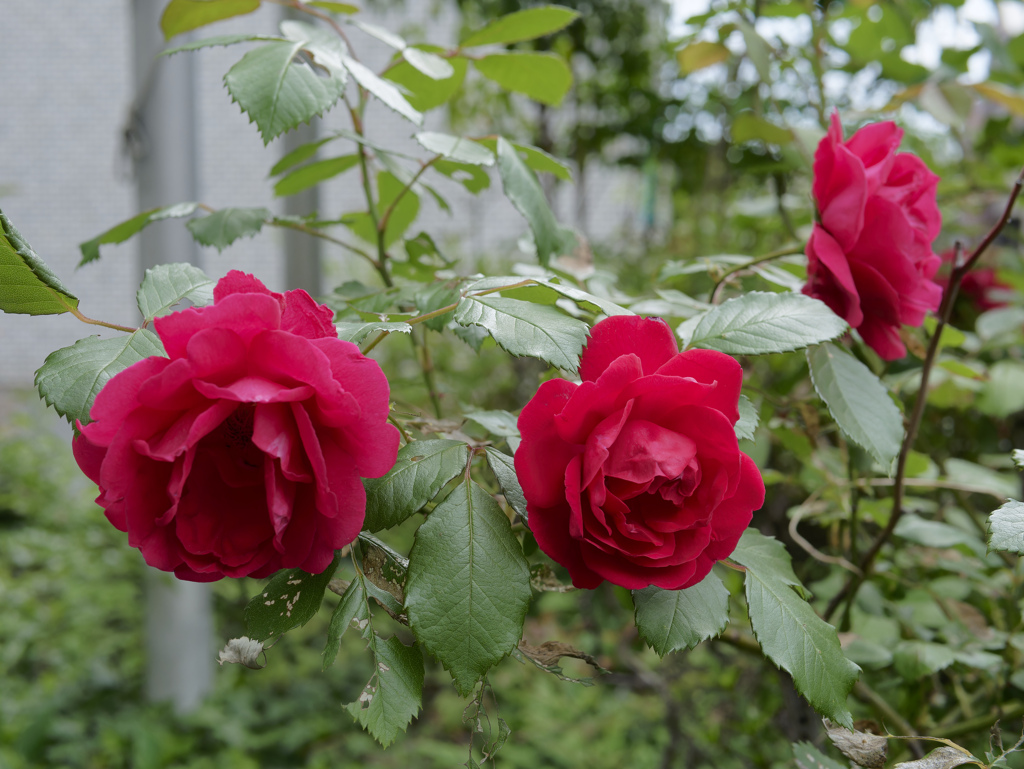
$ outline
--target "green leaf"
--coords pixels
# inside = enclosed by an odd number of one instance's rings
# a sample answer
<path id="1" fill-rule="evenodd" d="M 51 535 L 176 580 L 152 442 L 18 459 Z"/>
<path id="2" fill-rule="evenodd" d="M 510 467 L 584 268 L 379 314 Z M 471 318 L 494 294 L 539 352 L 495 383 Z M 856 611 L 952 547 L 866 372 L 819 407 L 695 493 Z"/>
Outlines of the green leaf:
<path id="1" fill-rule="evenodd" d="M 684 322 L 677 330 L 687 347 L 703 347 L 734 355 L 772 353 L 792 351 L 835 338 L 847 329 L 847 323 L 820 301 L 799 293 L 781 293 L 751 292 L 743 296 L 729 300 L 709 311 Z"/>
<path id="2" fill-rule="evenodd" d="M 313 157 L 321 146 L 335 140 L 340 137 L 334 136 L 329 136 L 318 140 L 301 145 L 281 158 L 270 170 L 269 176 L 275 176 Z"/>
<path id="3" fill-rule="evenodd" d="M 515 470 L 513 458 L 489 446 L 485 451 L 488 459 L 488 463 L 498 482 L 506 501 L 512 509 L 521 517 L 524 522 L 528 522 L 528 512 L 524 493 L 520 484 Z"/>
<path id="4" fill-rule="evenodd" d="M 542 287 L 547 288 L 562 296 L 568 298 L 590 312 L 611 316 L 620 315 L 635 315 L 633 311 L 623 307 L 605 298 L 591 294 L 567 283 L 560 283 L 552 280 L 536 279 L 536 285 Z"/>
<path id="5" fill-rule="evenodd" d="M 459 183 L 470 193 L 476 194 L 490 186 L 490 175 L 480 167 L 475 165 L 445 160 L 438 160 L 431 167 L 436 171 Z"/>
<path id="6" fill-rule="evenodd" d="M 260 0 L 170 0 L 161 17 L 160 25 L 166 39 L 226 19 L 250 13 L 260 8 Z"/>
<path id="7" fill-rule="evenodd" d="M 1003 419 L 1019 411 L 1024 409 L 1024 364 L 1017 360 L 1006 359 L 997 361 L 988 368 L 988 376 L 980 391 L 980 396 L 975 405 L 980 412 L 988 416 Z"/>
<path id="8" fill-rule="evenodd" d="M 938 521 L 927 520 L 912 513 L 906 513 L 900 518 L 893 532 L 896 536 L 927 547 L 948 548 L 958 545 L 969 545 L 980 544 L 973 535 L 953 525 Z"/>
<path id="9" fill-rule="evenodd" d="M 351 15 L 356 13 L 360 10 L 357 6 L 346 3 L 338 2 L 333 2 L 326 0 L 312 0 L 305 5 L 307 5 L 325 10 L 329 12 L 345 15 Z"/>
<path id="10" fill-rule="evenodd" d="M 794 758 L 797 769 L 848 769 L 846 765 L 840 764 L 824 755 L 810 743 L 799 742 L 793 744 L 793 748 Z"/>
<path id="11" fill-rule="evenodd" d="M 447 80 L 455 75 L 455 68 L 450 61 L 435 54 L 408 45 L 402 51 L 403 58 L 418 71 L 430 79 L 437 81 Z"/>
<path id="12" fill-rule="evenodd" d="M 428 284 L 416 292 L 414 299 L 418 313 L 423 314 L 436 311 L 449 306 L 457 304 L 461 297 L 458 286 L 446 281 Z M 410 263 L 425 268 L 429 275 L 423 276 L 428 280 L 438 268 L 435 259 L 424 262 L 423 257 L 434 256 L 439 258 L 435 245 L 426 233 L 422 233 L 415 239 L 406 241 L 405 244 Z M 441 333 L 451 320 L 454 310 L 424 321 L 423 326 Z"/>
<path id="13" fill-rule="evenodd" d="M 537 172 L 548 172 L 565 181 L 572 181 L 571 171 L 567 165 L 546 152 L 534 146 L 513 142 L 509 142 L 519 155 L 521 160 L 525 163 L 527 167 Z M 497 153 L 498 138 L 481 138 L 477 142 Z"/>
<path id="14" fill-rule="evenodd" d="M 455 321 L 462 326 L 477 325 L 486 329 L 500 346 L 512 355 L 536 357 L 568 372 L 575 373 L 579 364 L 579 357 L 588 334 L 588 328 L 585 323 L 567 316 L 553 307 L 490 295 L 464 297 L 455 310 Z"/>
<path id="15" fill-rule="evenodd" d="M 470 411 L 464 415 L 467 420 L 475 422 L 483 427 L 493 435 L 504 437 L 520 435 L 517 423 L 518 419 L 513 413 L 503 410 Z"/>
<path id="16" fill-rule="evenodd" d="M 396 526 L 421 509 L 453 478 L 467 469 L 468 447 L 464 442 L 444 439 L 429 439 L 411 442 L 399 450 L 396 462 L 392 469 L 381 478 L 364 480 L 367 498 L 365 528 L 370 531 L 378 531 Z"/>
<path id="17" fill-rule="evenodd" d="M 1024 116 L 1024 97 L 1019 92 L 999 83 L 992 81 L 970 84 L 968 87 L 974 90 L 983 97 L 1001 106 L 1013 115 Z"/>
<path id="18" fill-rule="evenodd" d="M 335 323 L 339 338 L 359 345 L 371 335 L 383 331 L 391 333 L 411 333 L 413 327 L 407 323 L 403 322 L 373 321 L 369 322 L 339 322 Z"/>
<path id="19" fill-rule="evenodd" d="M 252 598 L 245 608 L 244 615 L 249 637 L 259 641 L 265 641 L 276 635 L 281 635 L 294 628 L 306 624 L 320 609 L 325 591 L 338 566 L 339 558 L 337 554 L 330 565 L 320 574 L 312 575 L 297 568 L 280 571 L 268 582 L 261 592 Z"/>
<path id="20" fill-rule="evenodd" d="M 770 65 L 770 50 L 768 45 L 752 25 L 742 16 L 737 16 L 736 23 L 744 39 L 747 55 L 755 67 L 762 81 L 768 84 L 772 83 Z"/>
<path id="21" fill-rule="evenodd" d="M 652 585 L 641 590 L 634 590 L 632 594 L 635 608 L 635 620 L 639 634 L 650 647 L 661 656 L 683 649 L 690 650 L 703 641 L 718 635 L 724 630 L 729 620 L 728 601 L 730 595 L 716 574 L 710 572 L 702 582 L 682 590 L 665 590 Z"/>
<path id="22" fill-rule="evenodd" d="M 363 635 L 373 656 L 374 672 L 357 700 L 346 706 L 346 710 L 384 747 L 389 746 L 408 725 L 421 707 L 424 670 L 422 654 L 417 646 L 407 647 L 395 636 L 382 640 L 372 629 L 368 608 L 365 599 L 362 603 L 363 613 L 356 615 L 356 621 L 364 627 Z"/>
<path id="23" fill-rule="evenodd" d="M 442 80 L 438 80 L 424 74 L 406 60 L 395 64 L 383 74 L 385 78 L 405 88 L 407 101 L 415 109 L 422 112 L 441 106 L 452 98 L 464 82 L 469 62 L 460 56 L 447 60 L 454 70 L 452 76 Z M 423 50 L 419 48 L 407 48 L 403 55 L 409 56 L 412 50 Z"/>
<path id="24" fill-rule="evenodd" d="M 1008 498 L 1020 493 L 1020 481 L 1015 475 L 996 471 L 984 466 L 969 461 L 951 457 L 944 462 L 947 480 L 957 483 L 983 488 L 988 492 L 998 497 Z"/>
<path id="25" fill-rule="evenodd" d="M 73 345 L 59 349 L 49 354 L 35 376 L 35 382 L 41 397 L 61 415 L 73 424 L 77 419 L 84 424 L 89 421 L 89 413 L 97 394 L 112 377 L 137 362 L 152 356 L 164 356 L 165 352 L 158 337 L 149 330 L 141 329 L 128 335 L 107 339 L 91 336 L 80 340 Z"/>
<path id="26" fill-rule="evenodd" d="M 190 301 L 192 305 L 201 306 L 212 302 L 215 282 L 200 269 L 190 264 L 182 263 L 175 263 L 147 269 L 141 285 L 137 293 L 137 303 L 146 325 L 156 318 L 169 313 L 175 305 L 184 300 Z"/>
<path id="27" fill-rule="evenodd" d="M 400 239 L 416 219 L 420 208 L 419 196 L 411 189 L 405 193 L 406 185 L 393 174 L 387 171 L 381 171 L 377 177 L 377 197 L 376 209 L 378 217 L 383 217 L 384 213 L 394 204 L 394 208 L 389 217 L 385 228 L 384 245 L 388 248 Z M 377 230 L 368 212 L 361 212 L 348 217 L 347 225 L 355 234 L 368 243 L 377 245 Z"/>
<path id="28" fill-rule="evenodd" d="M 414 137 L 420 145 L 429 151 L 442 156 L 452 161 L 474 165 L 490 166 L 494 165 L 495 159 L 493 153 L 476 142 L 469 139 L 436 132 L 419 132 Z"/>
<path id="29" fill-rule="evenodd" d="M 1010 499 L 990 515 L 989 522 L 990 535 L 988 545 L 991 550 L 1006 551 L 1024 555 L 1024 503 Z"/>
<path id="30" fill-rule="evenodd" d="M 753 440 L 759 423 L 759 413 L 757 408 L 746 395 L 741 394 L 738 403 L 738 410 L 741 417 L 734 426 L 734 430 L 736 435 L 739 440 Z"/>
<path id="31" fill-rule="evenodd" d="M 265 144 L 281 134 L 323 113 L 334 105 L 344 91 L 345 80 L 335 74 L 321 76 L 297 57 L 306 45 L 303 41 L 290 40 L 269 43 L 246 53 L 225 75 L 224 82 L 233 99 L 257 126 Z"/>
<path id="32" fill-rule="evenodd" d="M 452 492 L 429 516 L 419 529 L 411 552 L 406 588 L 406 608 L 413 632 L 426 649 L 436 656 L 451 673 L 459 694 L 466 696 L 487 670 L 516 648 L 531 595 L 528 564 L 506 516 L 491 496 L 468 479 Z"/>
<path id="33" fill-rule="evenodd" d="M 858 676 L 860 669 L 843 655 L 835 628 L 823 621 L 793 589 L 802 587 L 792 571 L 789 557 L 781 543 L 750 528 L 743 535 L 731 558 L 746 567 L 746 594 L 751 623 L 756 637 L 767 657 L 791 674 L 798 690 L 819 713 L 852 730 L 852 717 L 846 706 L 846 699 Z"/>
<path id="34" fill-rule="evenodd" d="M 215 246 L 219 252 L 241 237 L 252 237 L 260 232 L 264 223 L 273 218 L 271 212 L 265 208 L 224 208 L 204 217 L 188 221 L 187 226 L 196 241 L 207 246 Z"/>
<path id="35" fill-rule="evenodd" d="M 550 106 L 559 106 L 572 84 L 572 74 L 564 59 L 556 54 L 547 52 L 528 52 L 516 51 L 489 55 L 473 61 L 477 70 L 484 76 L 507 90 L 524 94 L 534 100 Z"/>
<path id="36" fill-rule="evenodd" d="M 398 114 L 417 125 L 421 125 L 423 121 L 422 114 L 412 106 L 402 93 L 390 82 L 381 78 L 364 65 L 347 56 L 343 59 L 346 67 L 358 84 Z"/>
<path id="37" fill-rule="evenodd" d="M 326 671 L 334 662 L 340 649 L 340 641 L 347 629 L 358 616 L 366 613 L 366 594 L 363 588 L 363 581 L 357 578 L 352 580 L 346 589 L 333 613 L 329 624 L 325 648 L 322 653 L 323 659 L 322 670 Z"/>
<path id="38" fill-rule="evenodd" d="M 946 668 L 955 663 L 955 656 L 953 650 L 943 644 L 920 641 L 904 640 L 898 643 L 893 654 L 893 666 L 898 674 L 908 680 L 915 680 L 930 675 Z"/>
<path id="39" fill-rule="evenodd" d="M 99 246 L 103 244 L 114 244 L 123 242 L 139 232 L 152 222 L 173 218 L 185 217 L 190 215 L 198 208 L 198 203 L 192 202 L 187 202 L 151 209 L 141 213 L 130 219 L 120 223 L 93 239 L 79 244 L 82 255 L 79 267 L 100 258 Z"/>
<path id="40" fill-rule="evenodd" d="M 891 476 L 895 459 L 899 455 L 904 435 L 902 415 L 898 407 L 894 404 L 882 382 L 860 361 L 830 343 L 808 348 L 806 354 L 814 387 L 845 435 L 868 451 Z"/>
<path id="41" fill-rule="evenodd" d="M 737 144 L 753 140 L 759 140 L 772 144 L 783 145 L 793 141 L 793 134 L 789 129 L 775 124 L 763 118 L 758 117 L 751 112 L 742 112 L 734 117 L 730 130 L 732 141 Z"/>
<path id="42" fill-rule="evenodd" d="M 357 20 L 351 23 L 363 31 L 400 52 L 407 62 L 424 75 L 433 80 L 443 80 L 451 77 L 454 73 L 454 68 L 447 60 L 433 53 L 415 48 L 411 48 L 403 38 L 387 29 Z"/>
<path id="43" fill-rule="evenodd" d="M 0 210 L 0 312 L 35 315 L 60 314 L 77 309 L 79 301 L 64 285 L 28 244 L 7 217 Z"/>
<path id="44" fill-rule="evenodd" d="M 285 39 L 278 36 L 246 33 L 214 36 L 193 41 L 161 51 L 159 56 L 167 56 L 186 51 L 198 50 L 209 47 L 229 46 L 244 42 L 273 41 L 281 41 Z"/>
<path id="45" fill-rule="evenodd" d="M 676 57 L 682 73 L 685 75 L 727 60 L 732 56 L 731 52 L 725 44 L 709 41 L 696 41 L 676 51 Z"/>
<path id="46" fill-rule="evenodd" d="M 356 19 L 350 22 L 352 25 L 387 45 L 399 51 L 403 50 L 407 45 L 406 41 L 399 35 L 388 29 Z"/>
<path id="47" fill-rule="evenodd" d="M 535 175 L 525 164 L 511 144 L 500 137 L 497 141 L 498 166 L 506 196 L 527 221 L 533 234 L 539 262 L 546 267 L 553 255 L 557 255 L 560 243 L 559 227 L 552 212 L 542 189 Z"/>
<path id="48" fill-rule="evenodd" d="M 562 29 L 579 17 L 578 11 L 556 5 L 549 5 L 515 12 L 502 16 L 466 37 L 459 46 L 463 48 L 493 44 L 506 44 L 535 39 Z"/>
<path id="49" fill-rule="evenodd" d="M 358 164 L 358 154 L 351 154 L 317 161 L 306 165 L 284 176 L 274 186 L 274 196 L 282 197 L 292 195 L 307 189 L 321 182 L 343 173 Z"/>

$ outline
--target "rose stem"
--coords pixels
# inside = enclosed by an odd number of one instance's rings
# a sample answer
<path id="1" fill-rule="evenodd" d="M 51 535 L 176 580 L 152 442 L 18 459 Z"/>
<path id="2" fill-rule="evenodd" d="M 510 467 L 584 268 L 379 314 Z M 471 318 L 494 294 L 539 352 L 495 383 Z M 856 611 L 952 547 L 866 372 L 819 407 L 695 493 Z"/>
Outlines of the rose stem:
<path id="1" fill-rule="evenodd" d="M 955 300 L 962 280 L 1005 226 L 1009 219 L 1016 200 L 1024 184 L 1024 168 L 1015 181 L 1002 215 L 986 236 L 962 266 L 955 268 L 945 289 L 939 311 L 939 316 L 922 366 L 921 381 L 898 459 L 894 486 L 892 512 L 885 528 L 862 557 L 860 565 L 862 574 L 848 579 L 826 607 L 823 618 L 828 621 L 841 603 L 845 600 L 851 605 L 861 584 L 868 578 L 878 553 L 891 536 L 904 511 L 902 506 L 905 483 L 905 472 L 907 459 L 915 441 L 927 399 L 929 377 L 937 354 L 942 333 L 950 318 Z"/>
<path id="2" fill-rule="evenodd" d="M 790 245 L 777 250 L 755 258 L 748 262 L 733 267 L 726 271 L 716 282 L 711 293 L 709 302 L 712 304 L 717 304 L 719 295 L 727 279 L 734 274 L 750 268 L 759 264 L 777 259 L 785 256 L 801 254 L 804 250 L 803 246 Z"/>

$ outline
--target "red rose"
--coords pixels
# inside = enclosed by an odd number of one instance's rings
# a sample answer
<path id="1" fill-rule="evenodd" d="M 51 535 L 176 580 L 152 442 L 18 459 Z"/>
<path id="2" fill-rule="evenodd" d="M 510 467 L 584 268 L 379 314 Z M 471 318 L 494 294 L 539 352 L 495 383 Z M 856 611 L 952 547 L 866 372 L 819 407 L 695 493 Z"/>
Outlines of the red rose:
<path id="1" fill-rule="evenodd" d="M 395 463 L 399 432 L 388 423 L 389 384 L 376 362 L 363 356 L 355 345 L 337 338 L 330 309 L 315 303 L 304 290 L 272 293 L 255 277 L 234 270 L 216 285 L 213 305 L 180 311 L 154 321 L 169 357 L 148 357 L 113 377 L 99 393 L 91 410 L 91 419 L 74 441 L 74 454 L 81 468 L 101 489 L 97 501 L 117 528 L 128 533 L 130 546 L 139 548 L 150 565 L 191 581 L 213 581 L 223 577 L 266 576 L 284 567 L 299 567 L 314 574 L 325 570 L 337 549 L 353 541 L 363 525 L 366 498 L 360 477 L 379 477 Z"/>
<path id="2" fill-rule="evenodd" d="M 838 114 L 833 114 L 830 128 L 815 154 L 813 192 L 820 216 L 805 250 L 808 258 L 808 281 L 802 292 L 823 301 L 860 333 L 865 342 L 887 361 L 903 357 L 907 352 L 899 336 L 901 325 L 920 326 L 927 312 L 938 308 L 943 290 L 931 280 L 941 263 L 930 247 L 941 226 L 941 216 L 937 208 L 935 192 L 938 179 L 915 154 L 895 152 L 903 133 L 892 121 L 866 125 L 844 143 Z"/>
<path id="3" fill-rule="evenodd" d="M 581 359 L 581 385 L 558 379 L 545 382 L 517 420 L 523 439 L 515 455 L 515 467 L 527 500 L 530 527 L 542 551 L 567 568 L 576 587 L 594 588 L 604 580 L 635 590 L 652 584 L 665 589 L 682 589 L 702 581 L 715 562 L 730 555 L 766 493 L 755 463 L 738 449 L 734 428 L 742 378 L 742 367 L 732 358 L 716 351 L 690 350 L 679 354 L 674 334 L 663 320 L 617 315 L 595 325 Z"/>

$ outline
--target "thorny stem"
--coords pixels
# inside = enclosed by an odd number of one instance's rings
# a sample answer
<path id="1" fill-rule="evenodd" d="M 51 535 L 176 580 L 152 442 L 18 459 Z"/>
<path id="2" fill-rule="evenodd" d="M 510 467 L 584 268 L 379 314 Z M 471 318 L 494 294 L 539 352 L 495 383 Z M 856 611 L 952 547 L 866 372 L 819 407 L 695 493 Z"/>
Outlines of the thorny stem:
<path id="1" fill-rule="evenodd" d="M 368 211 L 377 236 L 377 244 L 378 256 L 374 264 L 384 283 L 390 289 L 394 284 L 387 266 L 388 256 L 386 250 L 383 231 L 380 226 L 380 222 L 374 201 L 370 181 L 367 158 L 366 147 L 359 141 L 358 146 L 358 154 L 363 188 L 368 207 Z M 356 133 L 363 137 L 362 125 L 356 110 L 351 109 L 353 122 Z"/>
<path id="2" fill-rule="evenodd" d="M 284 220 L 272 220 L 267 222 L 273 226 L 289 228 L 308 234 L 339 246 L 363 258 L 376 268 L 378 268 L 378 262 L 370 254 L 363 250 L 313 227 L 295 222 Z"/>
<path id="3" fill-rule="evenodd" d="M 438 155 L 423 163 L 421 167 L 395 198 L 389 205 L 380 218 L 378 226 L 378 232 L 382 237 L 385 232 L 388 222 L 397 206 L 404 197 L 412 188 L 426 170 L 444 156 Z"/>
<path id="4" fill-rule="evenodd" d="M 414 348 L 414 352 L 418 350 L 421 356 L 421 366 L 424 382 L 437 418 L 442 419 L 442 407 L 439 395 L 437 391 L 432 358 L 430 354 L 427 339 L 426 328 L 420 341 L 415 338 L 415 331 L 411 332 L 409 336 Z"/>
<path id="5" fill-rule="evenodd" d="M 799 254 L 803 253 L 803 246 L 790 245 L 735 266 L 724 272 L 716 282 L 710 296 L 710 304 L 717 304 L 719 295 L 729 277 L 739 272 L 749 269 L 754 266 L 786 256 Z"/>
<path id="6" fill-rule="evenodd" d="M 408 433 L 400 423 L 393 415 L 389 414 L 388 419 L 399 431 L 406 445 L 410 444 L 412 440 Z"/>
<path id="7" fill-rule="evenodd" d="M 962 265 L 954 268 L 943 295 L 938 314 L 938 320 L 922 366 L 921 381 L 898 459 L 894 485 L 892 509 L 887 525 L 863 556 L 859 565 L 863 575 L 851 577 L 829 603 L 823 615 L 824 620 L 828 621 L 844 600 L 852 604 L 858 589 L 870 575 L 874 562 L 882 548 L 892 535 L 904 512 L 902 505 L 905 485 L 905 473 L 907 460 L 916 438 L 927 400 L 929 377 L 938 352 L 940 339 L 952 313 L 953 307 L 961 282 L 980 257 L 1002 230 L 1009 219 L 1016 200 L 1024 184 L 1024 169 L 1022 169 L 1015 182 L 1002 215 L 979 245 Z"/>

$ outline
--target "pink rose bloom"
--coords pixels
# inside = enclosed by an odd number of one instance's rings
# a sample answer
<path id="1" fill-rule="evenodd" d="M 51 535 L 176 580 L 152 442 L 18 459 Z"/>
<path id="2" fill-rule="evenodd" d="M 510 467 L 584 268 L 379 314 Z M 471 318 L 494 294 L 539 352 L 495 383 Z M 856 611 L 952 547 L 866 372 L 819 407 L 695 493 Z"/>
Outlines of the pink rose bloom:
<path id="1" fill-rule="evenodd" d="M 97 395 L 90 417 L 72 444 L 81 470 L 101 488 L 97 502 L 150 565 L 192 581 L 213 581 L 223 577 L 266 576 L 282 568 L 297 567 L 311 573 L 320 573 L 331 563 L 335 550 L 355 540 L 365 515 L 365 494 L 360 477 L 380 477 L 395 464 L 399 432 L 388 422 L 389 384 L 376 362 L 363 356 L 355 345 L 337 338 L 330 308 L 316 304 L 305 291 L 271 292 L 255 277 L 233 270 L 216 285 L 213 305 L 179 311 L 153 322 L 169 356 L 144 359 L 113 377 Z"/>
<path id="2" fill-rule="evenodd" d="M 518 418 L 522 441 L 515 455 L 515 467 L 526 498 L 530 527 L 541 550 L 568 569 L 575 587 L 594 588 L 605 580 L 632 590 L 654 585 L 667 589 L 682 589 L 703 581 L 716 561 L 730 556 L 766 493 L 756 464 L 739 450 L 734 428 L 743 373 L 738 361 L 720 352 L 696 349 L 680 353 L 672 330 L 660 319 L 615 315 L 595 324 L 580 363 L 581 385 L 558 379 L 544 382 Z"/>
<path id="3" fill-rule="evenodd" d="M 808 258 L 808 281 L 802 292 L 823 301 L 860 333 L 865 342 L 887 361 L 903 357 L 907 351 L 900 338 L 901 325 L 920 326 L 927 312 L 938 308 L 943 290 L 932 279 L 941 263 L 930 247 L 942 224 L 936 202 L 936 186 L 939 180 L 915 154 L 895 153 L 903 133 L 892 121 L 866 125 L 844 143 L 839 116 L 834 113 L 828 133 L 819 145 L 815 155 L 813 193 L 820 216 L 805 250 Z"/>

